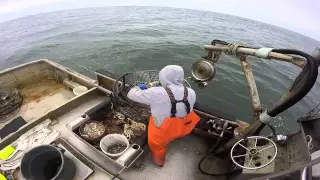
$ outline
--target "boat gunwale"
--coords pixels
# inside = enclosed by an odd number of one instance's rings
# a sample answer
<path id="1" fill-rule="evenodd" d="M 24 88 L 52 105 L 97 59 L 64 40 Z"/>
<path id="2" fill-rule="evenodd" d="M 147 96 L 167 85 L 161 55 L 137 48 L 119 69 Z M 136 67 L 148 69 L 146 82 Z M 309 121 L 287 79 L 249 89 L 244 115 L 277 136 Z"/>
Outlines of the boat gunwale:
<path id="1" fill-rule="evenodd" d="M 81 95 L 77 96 L 76 96 L 67 101 L 63 104 L 55 109 L 53 109 L 44 114 L 43 116 L 39 117 L 32 121 L 26 124 L 21 127 L 16 131 L 10 134 L 4 138 L 0 140 L 0 149 L 2 149 L 9 145 L 19 138 L 20 136 L 47 119 L 51 119 L 51 120 L 55 119 L 52 117 L 56 117 L 67 112 L 69 111 L 67 110 L 73 109 L 79 105 L 80 104 L 81 104 L 82 99 L 86 99 L 86 96 L 88 96 L 92 93 L 96 92 L 98 88 L 91 88 L 85 93 Z"/>

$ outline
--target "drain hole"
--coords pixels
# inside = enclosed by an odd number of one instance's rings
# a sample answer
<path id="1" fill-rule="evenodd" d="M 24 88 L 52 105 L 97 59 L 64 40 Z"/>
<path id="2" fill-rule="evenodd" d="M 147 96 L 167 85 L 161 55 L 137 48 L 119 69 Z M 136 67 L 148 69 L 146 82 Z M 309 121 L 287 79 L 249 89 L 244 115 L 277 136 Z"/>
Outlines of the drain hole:
<path id="1" fill-rule="evenodd" d="M 271 159 L 273 157 L 269 155 L 269 156 L 266 157 L 269 159 Z"/>
<path id="2" fill-rule="evenodd" d="M 85 118 L 88 116 L 85 114 L 84 114 L 80 117 Z"/>
<path id="3" fill-rule="evenodd" d="M 133 147 L 131 148 L 135 149 L 139 149 L 139 145 L 135 144 L 131 146 Z"/>
<path id="4" fill-rule="evenodd" d="M 256 162 L 255 165 L 257 167 L 261 166 L 261 162 Z"/>

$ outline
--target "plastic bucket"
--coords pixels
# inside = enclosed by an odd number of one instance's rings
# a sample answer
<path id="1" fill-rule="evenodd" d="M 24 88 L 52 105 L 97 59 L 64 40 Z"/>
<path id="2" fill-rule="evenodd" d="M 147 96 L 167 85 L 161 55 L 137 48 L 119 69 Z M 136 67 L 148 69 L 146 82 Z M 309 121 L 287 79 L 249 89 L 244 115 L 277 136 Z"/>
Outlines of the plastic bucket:
<path id="1" fill-rule="evenodd" d="M 127 138 L 123 135 L 119 134 L 110 134 L 101 139 L 100 143 L 100 147 L 103 152 L 109 156 L 114 158 L 118 157 L 124 153 L 129 147 L 129 142 Z M 110 146 L 117 144 L 120 144 L 118 143 L 126 145 L 126 148 L 121 152 L 114 154 L 112 154 L 108 152 L 107 151 Z"/>
<path id="2" fill-rule="evenodd" d="M 73 93 L 77 96 L 78 96 L 84 93 L 88 90 L 88 88 L 84 86 L 78 86 L 73 89 Z"/>
<path id="3" fill-rule="evenodd" d="M 21 164 L 21 172 L 24 178 L 30 180 L 30 179 L 35 180 L 70 180 L 74 177 L 76 169 L 74 163 L 63 155 L 64 150 L 56 148 L 56 147 L 48 145 L 42 145 L 44 146 L 39 146 L 32 149 L 25 154 L 22 159 Z"/>
<path id="4" fill-rule="evenodd" d="M 99 142 L 99 140 L 101 140 L 106 134 L 106 130 L 104 124 L 100 121 L 90 120 L 86 122 L 80 126 L 79 131 L 80 136 L 84 139 L 89 142 Z M 100 135 L 99 135 L 95 137 L 90 137 L 90 133 L 86 132 L 85 133 L 85 128 L 88 124 L 90 127 L 90 124 L 95 124 L 97 126 L 101 126 L 103 129 L 100 131 L 95 130 L 95 132 L 99 132 Z"/>

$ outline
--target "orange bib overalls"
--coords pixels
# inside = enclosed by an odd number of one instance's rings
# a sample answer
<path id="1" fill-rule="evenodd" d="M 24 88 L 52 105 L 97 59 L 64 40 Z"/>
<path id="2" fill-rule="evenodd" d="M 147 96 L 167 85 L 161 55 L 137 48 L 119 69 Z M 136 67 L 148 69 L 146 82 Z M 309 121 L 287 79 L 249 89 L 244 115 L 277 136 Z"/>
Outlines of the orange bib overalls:
<path id="1" fill-rule="evenodd" d="M 150 148 L 153 155 L 153 159 L 157 165 L 162 166 L 164 165 L 167 147 L 170 142 L 178 138 L 180 138 L 189 134 L 199 121 L 200 117 L 194 112 L 190 112 L 190 105 L 188 101 L 188 90 L 185 86 L 184 92 L 184 96 L 183 100 L 179 101 L 175 100 L 174 96 L 172 92 L 169 88 L 165 88 L 169 96 L 172 105 L 171 110 L 171 117 L 166 118 L 163 122 L 160 127 L 156 127 L 155 123 L 151 115 L 148 128 L 148 143 Z M 187 114 L 184 118 L 180 118 L 176 117 L 176 104 L 180 102 L 186 104 Z"/>

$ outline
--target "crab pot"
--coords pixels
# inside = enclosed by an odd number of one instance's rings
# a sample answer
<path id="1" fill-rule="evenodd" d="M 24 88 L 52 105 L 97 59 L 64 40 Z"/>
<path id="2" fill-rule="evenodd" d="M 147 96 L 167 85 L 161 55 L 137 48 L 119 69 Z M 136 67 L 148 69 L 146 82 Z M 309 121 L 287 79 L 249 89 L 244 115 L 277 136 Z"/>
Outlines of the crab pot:
<path id="1" fill-rule="evenodd" d="M 76 170 L 75 165 L 72 161 L 63 155 L 63 150 L 57 148 L 53 146 L 47 145 L 42 145 L 32 149 L 23 156 L 21 163 L 21 172 L 24 178 L 30 180 L 69 180 L 73 178 L 75 174 Z"/>

